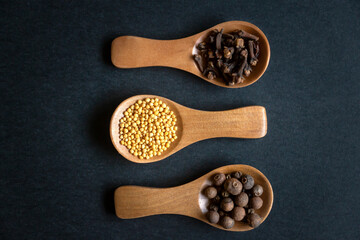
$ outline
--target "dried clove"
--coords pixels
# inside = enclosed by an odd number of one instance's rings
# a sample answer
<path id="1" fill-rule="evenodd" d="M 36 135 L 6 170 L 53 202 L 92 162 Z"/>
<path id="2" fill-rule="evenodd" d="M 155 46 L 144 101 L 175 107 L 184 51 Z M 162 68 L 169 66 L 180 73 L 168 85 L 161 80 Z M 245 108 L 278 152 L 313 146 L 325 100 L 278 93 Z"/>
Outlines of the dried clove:
<path id="1" fill-rule="evenodd" d="M 255 41 L 254 44 L 255 57 L 258 58 L 259 56 L 260 49 L 259 42 L 257 41 Z"/>
<path id="2" fill-rule="evenodd" d="M 218 60 L 222 58 L 223 56 L 221 50 L 216 49 L 218 50 L 215 51 L 215 55 Z"/>
<path id="3" fill-rule="evenodd" d="M 209 50 L 208 53 L 208 58 L 211 59 L 215 58 L 214 52 L 211 50 Z"/>
<path id="4" fill-rule="evenodd" d="M 250 40 L 248 43 L 249 47 L 250 59 L 250 63 L 252 66 L 256 66 L 258 60 L 257 59 L 255 56 L 254 51 L 254 42 Z"/>
<path id="5" fill-rule="evenodd" d="M 217 62 L 216 66 L 220 69 L 223 67 L 223 60 L 222 59 L 218 59 Z"/>
<path id="6" fill-rule="evenodd" d="M 221 29 L 221 31 L 217 34 L 216 39 L 216 48 L 217 50 L 221 50 L 221 43 L 223 31 L 223 29 Z"/>
<path id="7" fill-rule="evenodd" d="M 244 39 L 240 38 L 238 38 L 235 40 L 235 44 L 236 48 L 244 48 Z"/>
<path id="8" fill-rule="evenodd" d="M 204 42 L 202 42 L 198 44 L 197 48 L 200 50 L 205 50 L 206 48 L 206 43 Z"/>
<path id="9" fill-rule="evenodd" d="M 247 78 L 250 74 L 252 70 L 251 66 L 248 64 L 246 64 L 244 71 L 245 76 L 247 76 Z"/>
<path id="10" fill-rule="evenodd" d="M 235 62 L 229 64 L 227 63 L 223 64 L 223 72 L 226 73 L 231 73 L 234 68 L 236 64 Z"/>
<path id="11" fill-rule="evenodd" d="M 194 59 L 200 71 L 203 72 L 204 70 L 204 66 L 203 57 L 201 55 L 197 54 L 195 56 L 194 54 Z"/>
<path id="12" fill-rule="evenodd" d="M 238 33 L 239 36 L 245 38 L 254 39 L 252 40 L 258 41 L 259 39 L 260 38 L 247 32 L 242 30 L 241 29 Z"/>
<path id="13" fill-rule="evenodd" d="M 242 61 L 242 62 L 239 69 L 237 75 L 238 73 L 238 77 L 236 83 L 240 83 L 244 81 L 243 74 L 245 68 L 247 63 L 247 59 L 248 53 L 246 49 L 245 49 L 241 51 Z"/>
<path id="14" fill-rule="evenodd" d="M 252 70 L 251 66 L 255 66 L 258 62 L 258 58 L 260 50 L 259 47 L 258 37 L 242 30 L 238 30 L 230 33 L 224 33 L 224 29 L 218 30 L 214 28 L 204 40 L 197 45 L 198 53 L 193 57 L 199 69 L 205 77 L 211 80 L 218 78 L 223 78 L 224 82 L 230 86 L 241 83 L 251 74 Z"/>

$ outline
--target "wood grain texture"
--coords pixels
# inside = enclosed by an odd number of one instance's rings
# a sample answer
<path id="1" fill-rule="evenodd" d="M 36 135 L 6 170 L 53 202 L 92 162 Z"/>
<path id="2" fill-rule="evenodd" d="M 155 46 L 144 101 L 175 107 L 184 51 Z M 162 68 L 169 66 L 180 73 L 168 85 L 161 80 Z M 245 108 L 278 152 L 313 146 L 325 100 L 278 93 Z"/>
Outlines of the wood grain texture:
<path id="1" fill-rule="evenodd" d="M 247 86 L 257 81 L 264 73 L 269 63 L 270 57 L 270 45 L 264 33 L 257 27 L 250 23 L 242 21 L 229 21 L 217 25 L 204 31 L 189 37 L 173 40 L 157 40 L 133 36 L 122 36 L 113 40 L 111 50 L 111 58 L 112 62 L 116 67 L 123 68 L 134 68 L 154 66 L 162 66 L 180 69 L 191 73 L 209 82 L 222 87 L 233 88 L 238 88 Z M 224 83 L 222 79 L 218 78 L 213 80 L 210 80 L 204 77 L 197 67 L 193 59 L 193 55 L 197 52 L 196 45 L 204 39 L 211 30 L 224 28 L 224 32 L 230 32 L 239 29 L 244 30 L 259 37 L 260 53 L 258 64 L 253 70 L 249 77 L 246 77 L 244 82 L 233 86 L 229 86 Z"/>
<path id="2" fill-rule="evenodd" d="M 252 139 L 264 137 L 267 132 L 267 119 L 265 107 L 260 106 L 252 106 L 224 111 L 202 111 L 189 108 L 162 97 L 154 95 L 137 95 L 123 101 L 116 109 L 112 117 L 110 124 L 110 135 L 113 145 L 122 156 L 131 161 L 139 163 L 149 163 L 159 161 L 175 153 L 185 147 L 191 144 L 205 139 L 221 137 L 244 138 Z M 119 131 L 119 122 L 122 117 L 124 111 L 138 100 L 142 100 L 146 98 L 158 98 L 167 104 L 177 117 L 177 124 L 178 128 L 177 133 L 178 137 L 162 155 L 147 159 L 140 159 L 130 153 L 126 147 L 120 144 Z"/>
<path id="3" fill-rule="evenodd" d="M 206 216 L 208 202 L 202 193 L 205 188 L 211 184 L 210 178 L 217 173 L 230 173 L 236 171 L 240 171 L 245 174 L 248 174 L 254 177 L 255 183 L 263 186 L 264 192 L 261 197 L 263 200 L 263 205 L 257 212 L 262 218 L 262 222 L 266 219 L 271 210 L 273 203 L 273 191 L 270 183 L 264 174 L 255 168 L 247 165 L 229 165 L 214 170 L 195 180 L 186 184 L 180 186 L 168 188 L 155 188 L 135 186 L 122 186 L 116 189 L 114 196 L 115 209 L 117 217 L 124 219 L 129 219 L 154 215 L 163 214 L 176 214 L 183 215 L 195 218 L 207 223 L 215 227 L 225 230 L 227 230 L 216 224 L 212 224 L 207 221 Z M 254 229 L 245 223 L 241 222 L 236 222 L 235 226 L 228 231 L 246 231 Z"/>

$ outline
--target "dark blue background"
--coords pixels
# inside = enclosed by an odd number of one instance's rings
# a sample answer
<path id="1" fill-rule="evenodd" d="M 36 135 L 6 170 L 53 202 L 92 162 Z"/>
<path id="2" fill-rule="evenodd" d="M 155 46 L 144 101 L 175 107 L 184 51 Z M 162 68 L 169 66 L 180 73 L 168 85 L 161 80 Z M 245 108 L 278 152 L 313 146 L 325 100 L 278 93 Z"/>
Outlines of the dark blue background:
<path id="1" fill-rule="evenodd" d="M 360 110 L 360 27 L 360 1 L 210 1 L 1 1 L 0 27 L 1 39 L 1 74 L 0 231 L 2 239 L 207 239 L 360 239 L 360 206 L 359 202 Z M 197 143 L 160 162 L 146 165 L 129 162 L 116 152 L 110 141 L 108 130 L 111 114 L 119 103 L 130 96 L 147 93 L 163 96 L 189 107 L 205 110 L 222 110 L 251 105 L 266 106 L 268 118 L 268 133 L 263 139 L 253 140 L 229 139 L 213 139 Z M 173 215 L 162 215 L 130 220 L 120 220 L 114 215 L 113 192 L 120 185 L 132 184 L 159 187 L 169 187 L 186 183 L 220 166 L 237 163 L 252 165 L 262 171 L 271 181 L 274 191 L 274 206 L 267 220 L 256 230 L 243 233 L 232 233 L 213 228 L 195 219 Z M 226 89 L 208 83 L 189 73 L 167 68 L 116 69 L 110 62 L 110 45 L 113 38 L 122 35 L 133 35 L 158 39 L 174 39 L 189 36 L 222 22 L 230 20 L 248 21 L 258 26 L 267 35 L 271 48 L 271 57 L 268 69 L 259 81 L 248 87 L 240 89 Z"/>

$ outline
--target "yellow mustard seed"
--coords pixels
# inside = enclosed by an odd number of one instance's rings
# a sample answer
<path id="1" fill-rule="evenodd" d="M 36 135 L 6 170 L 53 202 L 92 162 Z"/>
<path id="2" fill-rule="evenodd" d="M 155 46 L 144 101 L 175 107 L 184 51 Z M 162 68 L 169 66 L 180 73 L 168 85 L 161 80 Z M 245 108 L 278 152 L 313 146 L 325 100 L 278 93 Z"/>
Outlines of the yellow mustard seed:
<path id="1" fill-rule="evenodd" d="M 176 122 L 176 116 L 165 103 L 157 98 L 145 98 L 147 99 L 139 100 L 124 111 L 124 117 L 120 119 L 119 125 L 120 143 L 129 149 L 130 153 L 142 159 L 148 159 L 160 155 L 170 147 L 171 143 L 177 139 L 176 133 L 177 129 Z"/>

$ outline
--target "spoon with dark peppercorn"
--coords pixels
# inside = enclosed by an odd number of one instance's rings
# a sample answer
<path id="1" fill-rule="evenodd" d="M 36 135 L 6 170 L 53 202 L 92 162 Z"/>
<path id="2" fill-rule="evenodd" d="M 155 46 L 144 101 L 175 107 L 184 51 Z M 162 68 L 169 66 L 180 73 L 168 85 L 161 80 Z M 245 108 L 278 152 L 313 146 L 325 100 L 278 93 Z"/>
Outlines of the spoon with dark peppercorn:
<path id="1" fill-rule="evenodd" d="M 207 223 L 217 228 L 230 231 L 247 231 L 259 226 L 267 217 L 271 210 L 273 202 L 273 193 L 271 185 L 265 175 L 255 168 L 247 165 L 228 165 L 216 169 L 193 181 L 180 186 L 168 188 L 155 188 L 135 186 L 122 186 L 116 189 L 114 196 L 115 210 L 118 217 L 124 219 L 129 219 L 142 217 L 161 214 L 176 214 L 183 215 L 195 218 Z M 257 184 L 262 186 L 263 190 L 261 197 L 262 201 L 262 207 L 256 210 L 250 208 L 247 217 L 244 208 L 239 206 L 229 198 L 218 199 L 217 201 L 221 201 L 221 211 L 217 205 L 212 205 L 205 194 L 213 195 L 212 191 L 207 192 L 206 190 L 213 182 L 214 176 L 220 173 L 231 173 L 236 171 L 240 171 L 252 176 Z"/>
<path id="2" fill-rule="evenodd" d="M 169 40 L 157 40 L 132 36 L 122 36 L 114 39 L 112 43 L 111 54 L 112 63 L 119 68 L 132 68 L 156 66 L 162 66 L 176 68 L 189 72 L 211 83 L 222 87 L 233 88 L 238 88 L 247 86 L 257 81 L 264 73 L 268 65 L 270 58 L 270 48 L 269 43 L 264 33 L 257 27 L 250 23 L 242 21 L 229 21 L 217 25 L 195 35 L 181 39 Z M 209 41 L 213 42 L 213 50 L 206 48 L 210 45 Z M 206 49 L 206 57 L 201 53 Z M 244 61 L 245 57 L 249 65 Z"/>
<path id="3" fill-rule="evenodd" d="M 137 95 L 123 101 L 117 108 L 112 117 L 110 125 L 110 136 L 113 144 L 116 149 L 122 156 L 131 161 L 138 163 L 149 163 L 159 161 L 171 155 L 185 147 L 191 144 L 205 139 L 222 137 L 243 138 L 254 139 L 264 137 L 267 132 L 267 120 L 265 107 L 259 106 L 250 106 L 224 111 L 202 111 L 189 108 L 181 105 L 166 98 L 153 95 Z M 156 98 L 161 102 L 166 104 L 176 117 L 176 140 L 169 142 L 168 148 L 159 154 L 147 159 L 140 158 L 132 153 L 125 145 L 121 144 L 120 133 L 120 122 L 127 110 L 139 101 L 146 99 L 152 99 Z M 140 139 L 130 138 L 125 141 L 128 142 L 142 141 Z M 125 124 L 134 125 L 133 120 Z"/>

